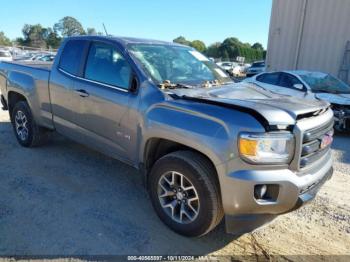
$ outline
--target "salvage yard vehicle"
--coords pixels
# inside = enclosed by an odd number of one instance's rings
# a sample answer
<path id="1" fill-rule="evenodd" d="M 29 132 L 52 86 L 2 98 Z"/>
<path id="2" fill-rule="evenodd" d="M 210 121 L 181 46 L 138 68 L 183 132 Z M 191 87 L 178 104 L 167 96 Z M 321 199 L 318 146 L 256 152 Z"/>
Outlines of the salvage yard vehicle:
<path id="1" fill-rule="evenodd" d="M 293 96 L 302 98 L 327 101 L 331 104 L 335 117 L 335 129 L 339 131 L 350 131 L 350 86 L 339 79 L 329 74 L 313 71 L 306 71 L 281 71 L 265 73 L 260 74 L 246 80 L 244 81 L 254 83 L 270 91 L 280 94 Z"/>
<path id="2" fill-rule="evenodd" d="M 12 57 L 11 53 L 9 51 L 0 49 L 0 61 L 11 61 L 13 60 Z"/>
<path id="3" fill-rule="evenodd" d="M 251 77 L 260 73 L 264 72 L 266 70 L 265 61 L 255 61 L 246 71 L 246 75 L 247 77 Z"/>
<path id="4" fill-rule="evenodd" d="M 235 77 L 240 76 L 243 70 L 241 66 L 238 63 L 234 62 L 221 62 L 217 63 L 218 66 L 231 76 Z"/>
<path id="5" fill-rule="evenodd" d="M 43 144 L 49 132 L 54 130 L 68 137 L 139 169 L 143 175 L 153 206 L 161 220 L 175 232 L 188 236 L 202 236 L 216 227 L 225 215 L 226 231 L 237 234 L 251 231 L 279 215 L 296 209 L 312 199 L 323 184 L 332 174 L 332 162 L 330 146 L 332 141 L 333 113 L 328 103 L 321 101 L 310 101 L 280 96 L 256 87 L 252 84 L 236 84 L 214 63 L 191 47 L 161 41 L 119 37 L 83 36 L 67 38 L 62 44 L 52 66 L 47 64 L 12 62 L 0 63 L 0 75 L 1 99 L 4 109 L 8 109 L 18 143 L 26 148 Z"/>

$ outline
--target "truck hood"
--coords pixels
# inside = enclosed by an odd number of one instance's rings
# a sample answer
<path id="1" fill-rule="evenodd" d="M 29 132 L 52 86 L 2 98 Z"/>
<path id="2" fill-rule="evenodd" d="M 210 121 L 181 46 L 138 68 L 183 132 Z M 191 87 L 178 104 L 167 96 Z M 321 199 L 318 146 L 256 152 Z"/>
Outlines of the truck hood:
<path id="1" fill-rule="evenodd" d="M 199 102 L 215 104 L 225 106 L 232 106 L 238 109 L 249 111 L 253 111 L 264 118 L 268 123 L 270 125 L 292 125 L 296 123 L 296 120 L 303 116 L 301 115 L 316 114 L 325 110 L 330 105 L 326 102 L 317 100 L 309 100 L 280 95 L 270 92 L 251 83 L 241 83 L 231 84 L 219 87 L 211 88 L 178 89 L 171 90 L 177 97 L 189 100 L 194 100 Z"/>
<path id="2" fill-rule="evenodd" d="M 317 98 L 328 102 L 332 104 L 346 105 L 350 105 L 350 94 L 340 94 L 322 93 L 318 93 L 314 95 Z"/>

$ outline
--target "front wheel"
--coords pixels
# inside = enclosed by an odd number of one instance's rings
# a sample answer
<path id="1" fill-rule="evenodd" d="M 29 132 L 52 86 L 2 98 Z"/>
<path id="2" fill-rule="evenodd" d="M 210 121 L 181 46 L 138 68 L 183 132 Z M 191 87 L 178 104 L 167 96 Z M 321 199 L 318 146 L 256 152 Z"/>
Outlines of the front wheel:
<path id="1" fill-rule="evenodd" d="M 217 226 L 220 222 L 223 216 L 223 212 L 219 186 L 214 169 L 209 161 L 204 157 L 197 153 L 189 151 L 178 151 L 169 154 L 158 160 L 152 168 L 148 182 L 148 188 L 152 203 L 158 215 L 163 222 L 173 230 L 178 233 L 187 236 L 196 237 L 204 235 Z"/>
<path id="2" fill-rule="evenodd" d="M 29 106 L 27 102 L 23 101 L 18 101 L 15 105 L 11 113 L 11 120 L 14 132 L 19 143 L 21 145 L 25 147 L 33 147 L 41 145 L 47 140 L 48 135 L 47 131 L 43 128 L 38 126 L 34 120 Z"/>

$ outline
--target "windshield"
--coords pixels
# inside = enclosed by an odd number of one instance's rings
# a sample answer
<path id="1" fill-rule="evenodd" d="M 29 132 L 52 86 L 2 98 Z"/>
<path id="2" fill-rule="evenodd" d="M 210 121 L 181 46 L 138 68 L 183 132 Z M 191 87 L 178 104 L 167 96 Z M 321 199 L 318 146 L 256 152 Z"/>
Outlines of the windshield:
<path id="1" fill-rule="evenodd" d="M 175 84 L 180 84 L 198 85 L 202 84 L 206 81 L 213 81 L 218 80 L 221 84 L 231 82 L 231 80 L 222 69 L 221 69 L 214 63 L 200 53 L 191 48 L 179 46 L 171 45 L 147 44 L 130 44 L 128 47 L 131 54 L 137 59 L 152 78 L 158 84 L 160 84 L 167 80 Z"/>
<path id="2" fill-rule="evenodd" d="M 309 73 L 305 74 L 300 74 L 300 76 L 310 87 L 313 91 L 320 91 L 334 93 L 350 93 L 350 87 L 346 84 L 340 80 L 336 78 L 331 75 L 322 73 Z"/>

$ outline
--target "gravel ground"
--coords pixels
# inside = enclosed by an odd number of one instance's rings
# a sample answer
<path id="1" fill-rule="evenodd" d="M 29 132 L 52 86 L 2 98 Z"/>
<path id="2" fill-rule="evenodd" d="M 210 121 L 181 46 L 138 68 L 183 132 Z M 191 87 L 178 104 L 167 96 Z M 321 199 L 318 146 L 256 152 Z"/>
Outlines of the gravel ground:
<path id="1" fill-rule="evenodd" d="M 8 117 L 8 113 L 0 110 L 0 256 L 21 255 L 62 255 L 69 256 L 76 255 L 153 254 L 242 255 L 257 255 L 269 258 L 279 254 L 290 260 L 301 260 L 293 255 L 350 255 L 350 196 L 348 192 L 350 180 L 350 136 L 337 136 L 334 145 L 335 173 L 332 179 L 326 183 L 315 200 L 310 204 L 293 213 L 281 216 L 267 226 L 252 233 L 237 237 L 225 234 L 223 223 L 215 231 L 200 239 L 185 238 L 170 231 L 158 218 L 153 210 L 146 192 L 143 187 L 141 176 L 133 169 L 119 162 L 66 139 L 56 134 L 48 145 L 40 148 L 28 149 L 20 147 L 15 140 Z"/>

